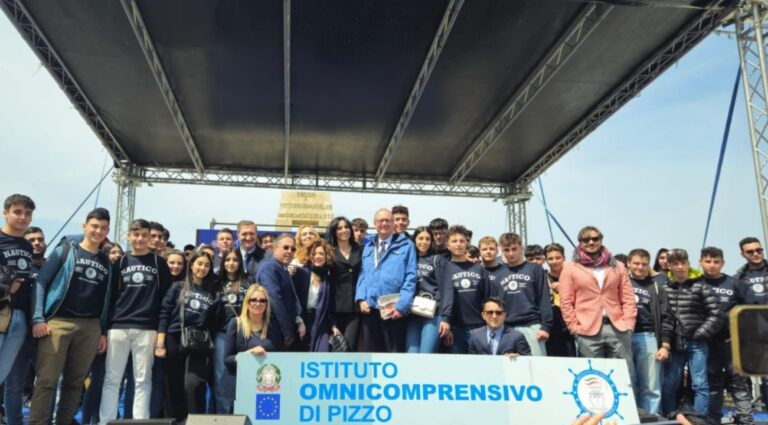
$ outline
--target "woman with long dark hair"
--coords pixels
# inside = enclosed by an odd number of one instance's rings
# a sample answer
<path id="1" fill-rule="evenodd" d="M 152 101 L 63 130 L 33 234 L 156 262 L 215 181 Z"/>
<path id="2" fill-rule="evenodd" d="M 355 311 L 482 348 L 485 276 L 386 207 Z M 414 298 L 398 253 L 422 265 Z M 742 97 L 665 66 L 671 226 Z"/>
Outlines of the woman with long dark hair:
<path id="1" fill-rule="evenodd" d="M 198 331 L 199 335 L 206 335 L 211 342 L 211 332 L 215 326 L 216 295 L 217 291 L 215 277 L 212 271 L 212 259 L 207 253 L 197 252 L 191 258 L 186 279 L 175 283 L 165 296 L 161 307 L 155 355 L 160 358 L 166 358 L 166 383 L 169 414 L 179 422 L 184 421 L 189 413 L 205 413 L 205 399 L 209 357 L 213 347 L 182 347 L 182 333 L 191 334 L 190 330 Z"/>
<path id="2" fill-rule="evenodd" d="M 436 301 L 436 307 L 433 317 L 429 318 L 413 314 L 407 317 L 406 334 L 406 350 L 410 353 L 433 353 L 437 352 L 440 337 L 444 336 L 450 329 L 449 322 L 443 321 L 443 317 L 449 317 L 451 312 L 445 309 L 441 302 L 447 294 L 452 295 L 453 288 L 445 285 L 440 288 L 436 278 L 436 271 L 445 260 L 443 255 L 435 253 L 431 229 L 425 226 L 419 226 L 414 231 L 412 239 L 417 250 L 418 284 L 415 296 L 430 298 Z"/>
<path id="3" fill-rule="evenodd" d="M 327 237 L 333 249 L 333 261 L 331 265 L 331 284 L 334 289 L 335 295 L 332 301 L 334 304 L 336 325 L 343 335 L 351 352 L 357 352 L 361 326 L 361 316 L 358 305 L 355 301 L 355 292 L 361 266 L 362 247 L 354 240 L 351 222 L 344 216 L 335 218 L 330 222 L 327 232 Z"/>
<path id="4" fill-rule="evenodd" d="M 219 289 L 216 315 L 215 348 L 213 359 L 215 396 L 216 400 L 216 414 L 231 414 L 233 410 L 233 403 L 234 399 L 227 396 L 219 384 L 225 375 L 225 352 L 227 325 L 238 316 L 242 308 L 245 295 L 252 281 L 245 273 L 242 252 L 238 249 L 221 252 L 222 263 L 216 285 Z"/>

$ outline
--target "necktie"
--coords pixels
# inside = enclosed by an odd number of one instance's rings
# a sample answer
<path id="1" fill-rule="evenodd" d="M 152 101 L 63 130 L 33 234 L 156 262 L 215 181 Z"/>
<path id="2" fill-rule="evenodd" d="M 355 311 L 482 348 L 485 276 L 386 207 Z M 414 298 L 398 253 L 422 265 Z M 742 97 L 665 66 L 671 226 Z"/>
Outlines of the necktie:
<path id="1" fill-rule="evenodd" d="M 496 354 L 495 341 L 496 332 L 492 332 L 490 333 L 489 342 L 489 347 L 491 351 L 491 354 Z"/>
<path id="2" fill-rule="evenodd" d="M 386 241 L 380 241 L 380 244 L 378 252 L 378 256 L 379 262 L 382 258 L 386 250 Z"/>

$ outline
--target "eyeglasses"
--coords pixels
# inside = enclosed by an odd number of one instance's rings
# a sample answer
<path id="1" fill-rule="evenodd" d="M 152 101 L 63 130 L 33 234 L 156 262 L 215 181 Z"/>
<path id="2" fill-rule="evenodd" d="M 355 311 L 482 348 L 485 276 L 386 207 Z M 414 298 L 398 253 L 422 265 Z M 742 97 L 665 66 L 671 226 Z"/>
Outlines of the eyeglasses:
<path id="1" fill-rule="evenodd" d="M 505 314 L 505 311 L 499 310 L 489 310 L 487 311 L 483 311 L 482 313 L 487 315 L 490 316 L 500 316 Z"/>
<path id="2" fill-rule="evenodd" d="M 602 238 L 601 236 L 598 236 L 594 237 L 585 237 L 578 240 L 583 243 L 598 242 L 602 240 Z"/>
<path id="3" fill-rule="evenodd" d="M 257 298 L 251 298 L 248 300 L 249 304 L 254 304 L 265 305 L 269 302 L 268 301 L 267 299 Z"/>
<path id="4" fill-rule="evenodd" d="M 295 246 L 285 245 L 281 247 L 282 249 L 282 250 L 286 251 L 290 250 L 292 252 L 296 252 L 297 250 L 297 248 Z"/>
<path id="5" fill-rule="evenodd" d="M 748 255 L 761 254 L 759 255 L 763 254 L 764 250 L 763 248 L 756 248 L 758 249 L 749 250 L 745 250 L 744 253 Z"/>

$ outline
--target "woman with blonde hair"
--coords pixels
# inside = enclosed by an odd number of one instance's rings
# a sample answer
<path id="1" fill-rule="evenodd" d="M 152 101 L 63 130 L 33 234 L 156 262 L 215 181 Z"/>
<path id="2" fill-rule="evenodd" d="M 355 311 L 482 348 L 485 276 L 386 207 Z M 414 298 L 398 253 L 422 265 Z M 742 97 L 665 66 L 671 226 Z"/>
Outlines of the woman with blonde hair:
<path id="1" fill-rule="evenodd" d="M 296 255 L 292 263 L 294 265 L 301 267 L 305 265 L 309 260 L 309 255 L 307 249 L 313 242 L 320 239 L 320 235 L 314 227 L 310 225 L 301 225 L 296 233 L 295 239 L 297 250 Z"/>
<path id="2" fill-rule="evenodd" d="M 224 361 L 227 369 L 220 383 L 224 395 L 229 399 L 234 400 L 235 396 L 236 370 L 237 361 L 245 355 L 265 356 L 268 351 L 275 351 L 278 343 L 282 339 L 277 328 L 269 326 L 269 319 L 271 312 L 270 301 L 266 289 L 259 284 L 255 283 L 247 289 L 239 316 L 231 320 L 227 326 Z"/>

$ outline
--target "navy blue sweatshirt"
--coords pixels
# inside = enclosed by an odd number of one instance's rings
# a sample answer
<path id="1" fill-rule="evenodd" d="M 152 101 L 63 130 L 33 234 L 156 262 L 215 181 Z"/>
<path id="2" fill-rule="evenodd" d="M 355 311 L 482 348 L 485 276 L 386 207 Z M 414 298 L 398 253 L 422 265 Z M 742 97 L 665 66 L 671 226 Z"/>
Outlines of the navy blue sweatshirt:
<path id="1" fill-rule="evenodd" d="M 13 295 L 12 302 L 12 308 L 24 311 L 29 315 L 31 304 L 30 296 L 32 281 L 29 277 L 32 266 L 32 247 L 30 243 L 22 237 L 14 237 L 0 231 L 0 264 L 12 268 L 15 272 L 17 277 L 24 279 L 23 283 L 17 292 Z"/>
<path id="2" fill-rule="evenodd" d="M 112 296 L 113 309 L 110 328 L 119 329 L 131 329 L 156 330 L 158 326 L 160 304 L 171 283 L 170 273 L 167 264 L 163 259 L 152 253 L 139 256 L 128 254 L 124 255 L 115 266 L 118 272 L 114 274 L 116 281 L 113 287 Z"/>
<path id="3" fill-rule="evenodd" d="M 729 316 L 730 310 L 737 305 L 745 304 L 745 298 L 746 288 L 744 282 L 728 275 L 724 274 L 718 278 L 710 278 L 704 275 L 704 282 L 710 286 L 716 297 L 720 306 L 719 310 L 724 319 L 724 324 L 718 335 L 724 336 L 723 341 L 730 335 Z"/>
<path id="4" fill-rule="evenodd" d="M 418 273 L 418 283 L 416 295 L 423 293 L 429 293 L 437 303 L 436 313 L 443 317 L 446 322 L 450 319 L 454 293 L 453 288 L 445 278 L 442 285 L 438 285 L 437 276 L 437 269 L 441 267 L 443 263 L 447 261 L 443 255 L 438 254 L 419 256 L 417 263 Z"/>
<path id="5" fill-rule="evenodd" d="M 238 354 L 257 346 L 262 346 L 268 353 L 279 350 L 281 344 L 279 330 L 271 325 L 269 326 L 266 339 L 261 339 L 260 332 L 253 332 L 250 338 L 246 339 L 242 331 L 238 329 L 236 320 L 231 320 L 225 328 L 226 335 L 225 344 L 225 353 L 224 362 L 231 372 L 236 372 L 236 358 Z"/>
<path id="6" fill-rule="evenodd" d="M 102 314 L 109 284 L 110 264 L 106 256 L 100 252 L 90 253 L 76 244 L 75 261 L 75 266 L 64 298 L 55 316 L 69 318 L 100 318 Z"/>
<path id="7" fill-rule="evenodd" d="M 491 296 L 498 296 L 499 292 L 496 286 L 491 285 L 488 279 L 487 273 L 480 265 L 466 261 L 462 262 L 444 261 L 437 271 L 436 278 L 438 285 L 450 285 L 453 289 L 453 299 L 450 317 L 450 325 L 463 327 L 476 328 L 485 324 L 481 314 L 483 300 Z"/>
<path id="8" fill-rule="evenodd" d="M 498 285 L 499 280 L 504 277 L 504 271 L 502 268 L 503 263 L 497 263 L 497 265 L 492 267 L 484 267 L 487 273 L 489 281 L 493 284 Z"/>
<path id="9" fill-rule="evenodd" d="M 653 291 L 654 279 L 649 277 L 643 280 L 639 280 L 630 276 L 630 280 L 632 285 L 635 296 L 635 300 L 637 305 L 637 317 L 634 332 L 655 332 L 653 321 L 653 317 L 651 309 L 651 291 Z"/>
<path id="10" fill-rule="evenodd" d="M 184 301 L 184 323 L 185 327 L 203 330 L 211 330 L 215 327 L 214 319 L 214 315 L 216 307 L 216 297 L 211 295 L 200 286 L 192 284 L 190 290 L 185 294 Z M 185 282 L 176 282 L 166 294 L 161 306 L 159 319 L 158 332 L 163 333 L 181 333 L 181 313 L 180 294 Z"/>
<path id="11" fill-rule="evenodd" d="M 764 305 L 768 304 L 768 262 L 762 268 L 751 270 L 745 265 L 737 272 L 738 278 L 744 282 L 745 286 L 745 303 L 755 305 Z"/>
<path id="12" fill-rule="evenodd" d="M 218 299 L 216 315 L 216 331 L 224 333 L 227 331 L 227 326 L 232 319 L 240 315 L 245 295 L 251 284 L 255 281 L 255 277 L 247 277 L 239 283 L 227 282 L 217 295 Z"/>
<path id="13" fill-rule="evenodd" d="M 553 317 L 550 295 L 546 273 L 543 268 L 539 265 L 527 261 L 514 267 L 507 264 L 502 265 L 497 275 L 496 283 L 500 290 L 507 310 L 507 317 L 505 323 L 510 327 L 540 324 L 543 331 L 550 332 L 552 327 Z"/>

